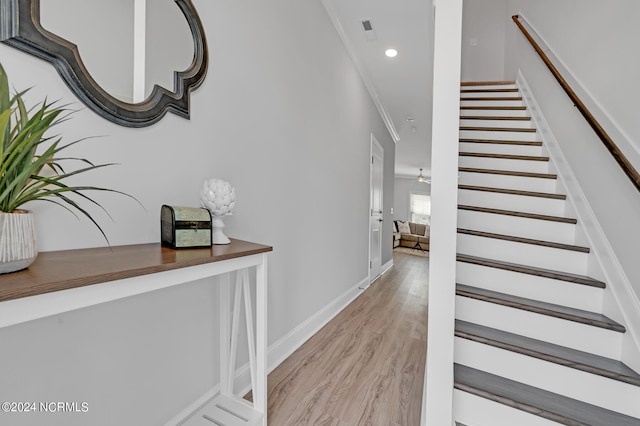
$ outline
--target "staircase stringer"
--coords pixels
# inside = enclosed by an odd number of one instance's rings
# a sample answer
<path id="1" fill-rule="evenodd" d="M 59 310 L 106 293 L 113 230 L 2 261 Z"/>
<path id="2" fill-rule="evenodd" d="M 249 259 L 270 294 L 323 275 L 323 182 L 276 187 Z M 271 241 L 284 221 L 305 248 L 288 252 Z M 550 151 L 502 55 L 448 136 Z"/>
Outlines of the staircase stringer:
<path id="1" fill-rule="evenodd" d="M 640 297 L 634 290 L 629 279 L 617 258 L 611 245 L 564 154 L 552 130 L 544 116 L 523 74 L 519 70 L 516 83 L 520 90 L 525 103 L 546 149 L 557 174 L 559 183 L 564 187 L 569 202 L 578 220 L 578 225 L 588 242 L 593 254 L 592 259 L 596 261 L 597 265 L 590 264 L 590 268 L 599 268 L 592 272 L 596 275 L 601 275 L 607 285 L 604 295 L 603 310 L 604 314 L 624 324 L 628 330 L 623 337 L 623 343 L 621 360 L 634 370 L 640 371 Z"/>

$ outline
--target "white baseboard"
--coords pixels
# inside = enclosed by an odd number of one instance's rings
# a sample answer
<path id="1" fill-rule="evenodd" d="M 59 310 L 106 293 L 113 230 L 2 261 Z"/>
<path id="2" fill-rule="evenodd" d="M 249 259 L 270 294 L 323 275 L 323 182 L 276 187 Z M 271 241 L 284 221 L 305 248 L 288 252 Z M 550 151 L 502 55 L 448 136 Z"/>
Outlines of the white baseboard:
<path id="1" fill-rule="evenodd" d="M 267 357 L 268 373 L 272 371 L 353 301 L 362 293 L 361 287 L 368 284 L 368 276 L 339 296 L 284 336 L 269 346 Z M 177 426 L 183 423 L 187 418 L 214 397 L 219 391 L 219 385 L 217 385 L 183 410 L 164 426 Z M 236 370 L 235 379 L 235 394 L 244 396 L 251 388 L 251 382 L 249 364 L 247 363 Z M 391 260 L 391 266 L 387 266 L 389 262 L 382 269 L 386 271 L 394 264 Z"/>
<path id="2" fill-rule="evenodd" d="M 368 276 L 328 304 L 277 341 L 269 346 L 267 356 L 267 362 L 268 374 L 272 371 L 323 327 L 363 292 L 362 287 L 368 285 Z M 248 392 L 251 388 L 251 382 L 249 364 L 247 363 L 236 370 L 235 389 L 240 391 L 236 393 L 241 395 Z"/>
<path id="3" fill-rule="evenodd" d="M 287 334 L 269 346 L 268 351 L 268 371 L 270 372 L 274 369 L 339 313 L 362 293 L 361 287 L 368 284 L 368 276 L 339 296 Z"/>
<path id="4" fill-rule="evenodd" d="M 387 271 L 393 267 L 393 257 L 392 259 L 383 265 L 381 267 L 381 273 L 374 278 L 373 279 L 369 278 L 369 280 L 363 281 L 361 281 L 361 286 L 358 288 L 361 290 L 366 290 L 372 284 L 384 275 Z"/>
<path id="5" fill-rule="evenodd" d="M 391 269 L 394 265 L 393 258 L 390 259 L 390 260 L 383 265 L 382 266 L 382 271 L 381 275 L 383 275 Z"/>
<path id="6" fill-rule="evenodd" d="M 611 303 L 615 303 L 621 317 L 615 319 L 624 323 L 627 330 L 622 350 L 622 361 L 635 370 L 640 372 L 640 360 L 638 356 L 640 352 L 640 301 L 616 256 L 597 218 L 549 125 L 541 111 L 523 74 L 519 70 L 517 78 L 517 83 L 522 93 L 524 101 L 528 108 L 536 124 L 544 144 L 556 168 L 563 185 L 575 210 L 577 218 L 585 233 L 592 251 L 598 260 L 607 284 L 606 295 L 610 296 Z M 605 311 L 607 309 L 605 297 Z"/>

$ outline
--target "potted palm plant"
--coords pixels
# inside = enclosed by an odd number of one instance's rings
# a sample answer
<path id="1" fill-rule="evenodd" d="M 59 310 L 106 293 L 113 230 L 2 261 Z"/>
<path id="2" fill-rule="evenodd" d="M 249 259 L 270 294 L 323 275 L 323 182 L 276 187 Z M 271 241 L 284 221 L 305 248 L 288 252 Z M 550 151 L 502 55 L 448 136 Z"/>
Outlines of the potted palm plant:
<path id="1" fill-rule="evenodd" d="M 37 255 L 33 213 L 22 208 L 26 203 L 38 200 L 51 202 L 65 208 L 73 214 L 85 216 L 93 223 L 107 240 L 106 234 L 93 217 L 78 201 L 82 201 L 92 203 L 102 208 L 100 204 L 85 194 L 86 191 L 109 191 L 127 195 L 121 192 L 93 186 L 81 186 L 67 184 L 68 178 L 107 166 L 112 164 L 94 164 L 86 159 L 59 155 L 62 151 L 84 139 L 63 144 L 60 136 L 49 136 L 48 131 L 68 117 L 70 111 L 45 100 L 39 105 L 29 109 L 24 105 L 23 96 L 26 91 L 10 94 L 7 74 L 0 63 L 0 269 L 0 273 L 11 272 L 26 268 L 34 261 Z M 67 165 L 73 163 L 78 166 L 72 170 L 67 169 Z"/>

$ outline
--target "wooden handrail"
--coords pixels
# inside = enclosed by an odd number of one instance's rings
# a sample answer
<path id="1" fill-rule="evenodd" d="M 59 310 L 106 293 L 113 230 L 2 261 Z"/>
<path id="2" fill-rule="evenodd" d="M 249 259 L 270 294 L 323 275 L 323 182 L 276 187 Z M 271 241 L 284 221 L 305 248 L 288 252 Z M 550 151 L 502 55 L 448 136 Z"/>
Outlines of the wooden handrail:
<path id="1" fill-rule="evenodd" d="M 607 133 L 575 93 L 550 60 L 520 21 L 518 15 L 513 15 L 512 19 L 549 69 L 563 89 L 567 94 L 591 127 L 595 132 L 631 181 L 635 185 L 636 189 L 640 191 L 640 175 Z"/>

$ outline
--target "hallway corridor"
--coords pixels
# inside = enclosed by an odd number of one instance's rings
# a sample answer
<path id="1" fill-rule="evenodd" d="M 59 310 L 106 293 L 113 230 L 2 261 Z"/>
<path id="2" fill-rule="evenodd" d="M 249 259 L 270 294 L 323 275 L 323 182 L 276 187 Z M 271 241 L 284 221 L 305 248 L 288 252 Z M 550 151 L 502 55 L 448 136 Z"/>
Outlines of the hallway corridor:
<path id="1" fill-rule="evenodd" d="M 327 425 L 336 426 L 370 425 L 375 426 L 419 426 L 426 350 L 428 280 L 428 258 L 394 252 L 394 266 L 268 376 L 269 395 L 268 420 L 270 425 L 277 426 Z"/>

